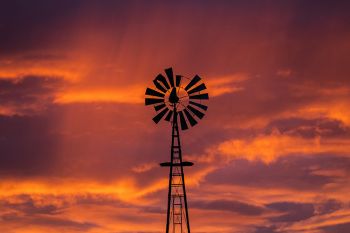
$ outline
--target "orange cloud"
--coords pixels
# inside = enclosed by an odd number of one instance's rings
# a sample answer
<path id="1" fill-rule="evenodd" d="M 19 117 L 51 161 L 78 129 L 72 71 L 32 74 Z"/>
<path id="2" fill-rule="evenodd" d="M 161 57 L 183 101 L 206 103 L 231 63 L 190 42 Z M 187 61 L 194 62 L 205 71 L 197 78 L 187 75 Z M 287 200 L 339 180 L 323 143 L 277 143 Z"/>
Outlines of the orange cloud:
<path id="1" fill-rule="evenodd" d="M 52 59 L 46 59 L 45 56 L 39 57 L 36 59 L 26 59 L 22 57 L 13 57 L 6 60 L 0 60 L 0 78 L 12 78 L 17 79 L 26 76 L 40 76 L 57 78 L 58 77 L 71 81 L 76 81 L 80 79 L 86 73 L 88 65 L 81 61 L 73 60 L 72 58 Z M 32 54 L 22 55 L 25 56 L 35 56 Z"/>
<path id="2" fill-rule="evenodd" d="M 9 116 L 18 115 L 18 110 L 17 112 L 16 107 L 8 106 L 0 106 L 0 115 Z"/>
<path id="3" fill-rule="evenodd" d="M 97 195 L 102 194 L 111 196 L 125 202 L 138 203 L 139 200 L 145 201 L 144 197 L 159 190 L 166 189 L 168 184 L 167 176 L 156 181 L 145 187 L 138 186 L 134 177 L 128 177 L 126 178 L 121 178 L 117 181 L 106 183 L 102 183 L 92 180 L 62 179 L 19 180 L 11 179 L 3 180 L 0 187 L 0 197 L 10 196 L 23 194 L 34 195 L 83 195 L 88 194 Z M 195 186 L 199 184 L 207 174 L 211 172 L 214 168 L 205 168 L 191 173 L 191 176 L 186 177 L 186 184 L 190 186 Z"/>
<path id="4" fill-rule="evenodd" d="M 332 87 L 322 88 L 312 85 L 300 85 L 292 87 L 292 89 L 296 96 L 301 96 L 308 95 L 308 93 L 313 93 L 321 98 L 310 103 L 305 105 L 296 110 L 284 113 L 284 115 L 297 116 L 303 116 L 306 118 L 327 117 L 328 118 L 338 120 L 342 122 L 346 125 L 350 126 L 350 101 L 347 100 L 350 98 L 350 88 L 345 86 L 337 87 Z"/>
<path id="5" fill-rule="evenodd" d="M 94 89 L 88 90 L 90 89 L 80 90 L 70 90 L 59 93 L 56 96 L 54 102 L 59 104 L 80 103 L 106 102 L 122 103 L 139 104 L 144 102 L 144 87 L 137 86 L 133 87 L 129 87 L 112 89 L 110 88 L 98 89 Z"/>
<path id="6" fill-rule="evenodd" d="M 214 150 L 224 155 L 229 159 L 238 158 L 244 158 L 250 160 L 260 160 L 269 163 L 282 156 L 291 155 L 299 155 L 325 153 L 347 154 L 350 150 L 350 140 L 346 139 L 323 139 L 320 137 L 312 139 L 293 136 L 285 135 L 278 133 L 276 131 L 269 135 L 261 135 L 251 139 L 232 139 L 219 144 Z"/>
<path id="7" fill-rule="evenodd" d="M 141 164 L 137 166 L 135 166 L 131 169 L 135 172 L 138 173 L 142 173 L 153 169 L 154 168 L 159 167 L 159 165 L 158 164 L 154 162 L 155 163 L 147 163 Z"/>
<path id="8" fill-rule="evenodd" d="M 209 78 L 205 81 L 208 88 L 210 92 L 210 96 L 214 97 L 219 96 L 225 94 L 231 93 L 244 90 L 242 86 L 242 82 L 246 81 L 248 79 L 248 75 L 242 73 L 238 73 L 236 74 Z"/>
<path id="9" fill-rule="evenodd" d="M 332 100 L 332 101 L 320 103 L 316 103 L 309 105 L 305 106 L 298 110 L 296 114 L 303 116 L 307 118 L 324 117 L 337 120 L 348 126 L 350 126 L 350 101 L 338 100 Z"/>

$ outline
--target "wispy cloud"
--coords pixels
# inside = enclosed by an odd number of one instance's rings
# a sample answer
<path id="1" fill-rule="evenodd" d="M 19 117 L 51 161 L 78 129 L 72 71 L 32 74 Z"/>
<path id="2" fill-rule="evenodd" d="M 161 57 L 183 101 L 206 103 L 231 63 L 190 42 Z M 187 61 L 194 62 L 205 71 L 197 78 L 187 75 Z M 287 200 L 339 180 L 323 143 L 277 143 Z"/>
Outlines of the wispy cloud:
<path id="1" fill-rule="evenodd" d="M 250 78 L 247 74 L 239 73 L 236 74 L 223 76 L 213 77 L 209 77 L 206 82 L 206 83 L 210 91 L 210 95 L 214 97 L 222 95 L 236 92 L 244 90 L 243 82 Z"/>

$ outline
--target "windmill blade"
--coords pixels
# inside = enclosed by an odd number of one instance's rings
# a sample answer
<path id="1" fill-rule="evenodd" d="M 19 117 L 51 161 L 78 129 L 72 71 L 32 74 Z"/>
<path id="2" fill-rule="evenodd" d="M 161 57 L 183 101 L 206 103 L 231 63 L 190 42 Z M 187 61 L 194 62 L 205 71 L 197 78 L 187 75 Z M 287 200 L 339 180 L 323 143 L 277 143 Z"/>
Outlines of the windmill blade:
<path id="1" fill-rule="evenodd" d="M 182 111 L 179 112 L 180 119 L 181 129 L 184 130 L 188 129 L 188 126 L 185 119 L 184 115 Z"/>
<path id="2" fill-rule="evenodd" d="M 148 95 L 160 97 L 164 97 L 166 95 L 150 88 L 147 88 L 146 91 L 146 93 L 144 94 Z"/>
<path id="3" fill-rule="evenodd" d="M 167 106 L 163 103 L 162 104 L 154 106 L 155 110 L 158 111 L 164 108 L 165 107 Z"/>
<path id="4" fill-rule="evenodd" d="M 203 82 L 202 84 L 201 84 L 198 86 L 194 88 L 189 91 L 188 90 L 188 94 L 193 94 L 193 93 L 201 91 L 207 89 L 207 88 Z"/>
<path id="5" fill-rule="evenodd" d="M 208 108 L 208 107 L 199 103 L 193 102 L 194 101 L 189 101 L 189 105 L 190 104 L 194 105 L 206 111 Z"/>
<path id="6" fill-rule="evenodd" d="M 201 80 L 201 79 L 197 74 L 190 82 L 190 84 L 189 82 L 185 88 L 186 92 L 187 91 L 193 86 Z"/>
<path id="7" fill-rule="evenodd" d="M 150 105 L 164 102 L 164 99 L 159 99 L 149 98 L 145 98 L 145 105 Z"/>
<path id="8" fill-rule="evenodd" d="M 171 121 L 173 113 L 173 112 L 171 109 L 165 118 L 166 121 Z"/>
<path id="9" fill-rule="evenodd" d="M 204 93 L 206 94 L 201 94 L 189 96 L 189 99 L 209 99 L 208 93 Z"/>
<path id="10" fill-rule="evenodd" d="M 176 87 L 179 87 L 181 83 L 182 76 L 180 75 L 176 75 Z"/>
<path id="11" fill-rule="evenodd" d="M 157 89 L 163 92 L 164 94 L 167 90 L 159 83 L 159 80 L 155 80 L 157 79 L 153 80 L 153 82 Z"/>
<path id="12" fill-rule="evenodd" d="M 153 118 L 153 121 L 157 124 L 162 118 L 169 110 L 170 109 L 166 108 L 159 113 Z"/>
<path id="13" fill-rule="evenodd" d="M 165 72 L 167 76 L 171 87 L 174 87 L 174 80 L 173 71 L 171 67 L 166 69 L 165 68 Z"/>
<path id="14" fill-rule="evenodd" d="M 191 126 L 193 126 L 197 124 L 197 122 L 188 111 L 189 110 L 185 109 L 183 110 Z"/>
<path id="15" fill-rule="evenodd" d="M 202 119 L 204 117 L 204 113 L 203 113 L 189 105 L 186 107 L 195 115 L 199 118 Z"/>
<path id="16" fill-rule="evenodd" d="M 170 87 L 165 77 L 161 74 L 160 74 L 155 78 L 154 83 L 158 82 L 158 85 L 160 81 L 161 82 L 165 88 L 165 91 L 164 92 L 166 92 L 166 90 L 170 89 Z"/>

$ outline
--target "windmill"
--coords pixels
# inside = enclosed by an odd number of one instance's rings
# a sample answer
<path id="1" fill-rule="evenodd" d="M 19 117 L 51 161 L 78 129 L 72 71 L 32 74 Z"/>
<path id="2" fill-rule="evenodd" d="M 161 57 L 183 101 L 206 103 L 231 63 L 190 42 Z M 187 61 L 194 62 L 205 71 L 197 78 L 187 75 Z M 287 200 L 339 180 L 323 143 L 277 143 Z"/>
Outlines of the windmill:
<path id="1" fill-rule="evenodd" d="M 153 81 L 155 89 L 147 88 L 146 91 L 145 105 L 153 105 L 156 113 L 152 120 L 157 124 L 163 119 L 171 123 L 172 127 L 171 155 L 170 162 L 161 163 L 160 166 L 165 167 L 169 167 L 169 180 L 168 193 L 167 212 L 166 233 L 170 232 L 175 233 L 179 232 L 183 233 L 185 232 L 190 233 L 190 227 L 188 209 L 185 185 L 184 171 L 183 167 L 188 166 L 193 166 L 192 162 L 182 161 L 182 154 L 178 122 L 179 121 L 182 130 L 186 130 L 198 123 L 198 120 L 204 117 L 207 106 L 202 103 L 202 100 L 209 100 L 208 93 L 201 93 L 207 89 L 201 78 L 196 74 L 191 80 L 181 75 L 174 75 L 172 67 L 165 69 L 166 77 L 160 73 Z"/>

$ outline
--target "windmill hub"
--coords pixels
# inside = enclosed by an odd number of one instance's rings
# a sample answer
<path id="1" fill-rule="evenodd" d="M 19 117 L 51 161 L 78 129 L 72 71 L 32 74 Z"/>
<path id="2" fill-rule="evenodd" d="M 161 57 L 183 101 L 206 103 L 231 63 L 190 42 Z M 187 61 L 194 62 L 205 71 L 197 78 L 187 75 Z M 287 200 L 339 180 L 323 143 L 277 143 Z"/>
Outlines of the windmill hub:
<path id="1" fill-rule="evenodd" d="M 171 92 L 169 96 L 169 102 L 173 104 L 175 104 L 179 102 L 179 97 L 178 97 L 176 92 L 177 92 L 176 88 L 174 87 L 173 87 Z"/>
<path id="2" fill-rule="evenodd" d="M 205 84 L 201 82 L 201 78 L 196 75 L 186 83 L 182 75 L 175 75 L 175 81 L 172 68 L 165 69 L 167 80 L 161 73 L 153 80 L 156 90 L 149 88 L 146 89 L 145 105 L 154 105 L 154 108 L 157 113 L 153 120 L 156 123 L 163 119 L 172 123 L 172 132 L 171 155 L 170 162 L 166 162 L 159 164 L 163 167 L 169 167 L 169 175 L 168 198 L 167 214 L 166 233 L 172 232 L 173 233 L 190 233 L 190 227 L 186 191 L 185 184 L 184 167 L 193 166 L 192 162 L 182 161 L 182 154 L 178 123 L 178 119 L 182 130 L 185 130 L 192 126 L 196 125 L 198 120 L 203 118 L 204 114 L 208 107 L 200 102 L 209 99 L 208 93 L 200 93 L 206 90 Z"/>

